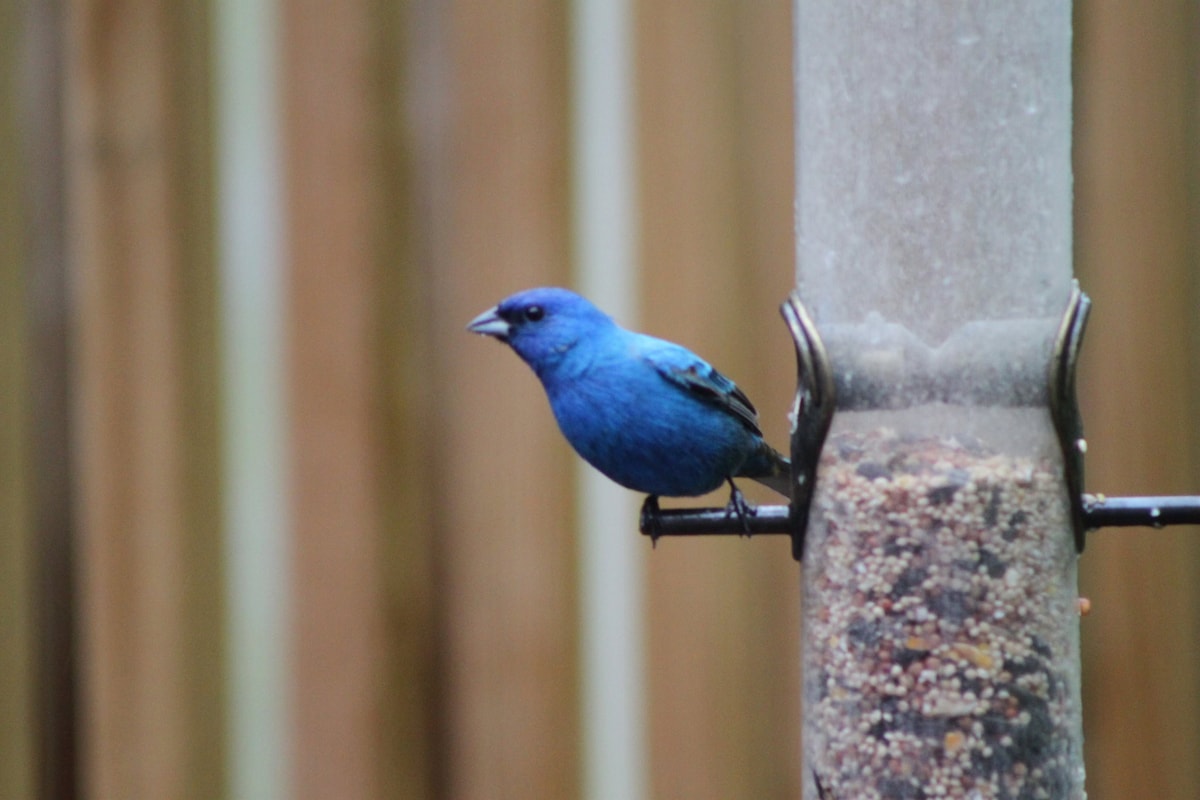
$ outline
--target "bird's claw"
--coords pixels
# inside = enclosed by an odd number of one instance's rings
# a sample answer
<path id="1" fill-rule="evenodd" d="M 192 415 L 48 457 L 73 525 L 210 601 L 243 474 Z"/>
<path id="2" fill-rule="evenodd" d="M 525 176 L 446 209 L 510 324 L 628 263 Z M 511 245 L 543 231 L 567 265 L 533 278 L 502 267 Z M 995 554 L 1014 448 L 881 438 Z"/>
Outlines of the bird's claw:
<path id="1" fill-rule="evenodd" d="M 758 510 L 746 500 L 744 496 L 730 478 L 728 481 L 731 488 L 731 492 L 729 502 L 726 508 L 726 517 L 736 514 L 743 527 L 744 535 L 748 538 L 753 535 L 748 518 L 756 516 Z"/>
<path id="2" fill-rule="evenodd" d="M 658 539 L 663 535 L 659 517 L 660 510 L 657 495 L 648 495 L 644 501 L 640 514 L 640 528 L 650 536 L 652 544 L 652 549 L 656 548 Z"/>

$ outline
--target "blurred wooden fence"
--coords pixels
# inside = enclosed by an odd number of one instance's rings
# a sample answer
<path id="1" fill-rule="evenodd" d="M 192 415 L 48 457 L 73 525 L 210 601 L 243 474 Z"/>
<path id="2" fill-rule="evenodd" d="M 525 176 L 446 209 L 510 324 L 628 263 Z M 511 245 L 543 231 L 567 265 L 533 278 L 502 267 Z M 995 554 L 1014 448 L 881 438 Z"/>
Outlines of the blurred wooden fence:
<path id="1" fill-rule="evenodd" d="M 1129 3 L 1077 4 L 1076 137 L 1076 271 L 1095 303 L 1081 367 L 1081 399 L 1089 443 L 1088 488 L 1109 494 L 1200 493 L 1200 224 L 1200 3 L 1172 2 L 1149 8 Z M 1081 566 L 1081 592 L 1094 600 L 1096 611 L 1083 623 L 1085 745 L 1089 796 L 1101 800 L 1141 797 L 1195 797 L 1200 782 L 1200 566 L 1200 540 L 1195 529 L 1156 532 L 1133 530 L 1094 533 Z"/>
<path id="2" fill-rule="evenodd" d="M 559 2 L 285 2 L 279 6 L 286 269 L 289 551 L 289 782 L 296 797 L 572 797 L 581 791 L 571 455 L 555 429 L 536 382 L 511 355 L 462 331 L 470 317 L 517 287 L 570 281 L 568 10 Z M 215 204 L 212 6 L 144 0 L 34 4 L 0 0 L 0 681 L 0 797 L 219 798 L 229 786 L 226 618 Z M 1079 275 L 1096 302 L 1082 373 L 1091 489 L 1111 493 L 1200 492 L 1200 259 L 1199 13 L 1194 1 L 1158 4 L 1082 3 L 1077 13 L 1077 258 Z M 644 1 L 636 5 L 644 329 L 691 345 L 730 372 L 758 402 L 770 439 L 783 443 L 794 368 L 776 308 L 792 284 L 790 3 Z M 799 795 L 798 573 L 782 541 L 647 544 L 648 692 L 653 797 L 789 798 Z M 1193 797 L 1200 780 L 1200 546 L 1194 531 L 1096 533 L 1083 560 L 1082 589 L 1096 609 L 1083 623 L 1088 789 L 1096 800 Z"/>

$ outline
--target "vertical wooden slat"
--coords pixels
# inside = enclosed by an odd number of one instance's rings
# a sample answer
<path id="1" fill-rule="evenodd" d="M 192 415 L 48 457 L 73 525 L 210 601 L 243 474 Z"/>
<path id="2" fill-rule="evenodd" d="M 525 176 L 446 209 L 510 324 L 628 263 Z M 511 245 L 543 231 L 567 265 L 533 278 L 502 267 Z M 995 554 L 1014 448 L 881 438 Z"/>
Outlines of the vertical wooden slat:
<path id="1" fill-rule="evenodd" d="M 290 618 L 294 621 L 292 656 L 293 788 L 297 798 L 372 797 L 381 795 L 379 741 L 384 637 L 380 553 L 378 417 L 375 405 L 375 232 L 380 196 L 377 110 L 371 103 L 373 21 L 370 2 L 355 0 L 333 6 L 293 1 L 282 5 L 286 237 L 288 300 L 288 370 L 293 574 Z"/>
<path id="2" fill-rule="evenodd" d="M 202 12 L 148 0 L 101 2 L 76 1 L 68 6 L 67 93 L 69 229 L 74 300 L 78 313 L 73 411 L 77 440 L 79 546 L 85 791 L 97 798 L 219 796 L 223 791 L 221 672 L 221 591 L 214 436 L 211 228 L 206 129 L 210 117 L 204 87 L 207 25 Z"/>
<path id="3" fill-rule="evenodd" d="M 373 1 L 376 12 L 377 79 L 373 100 L 380 107 L 382 196 L 374 217 L 377 291 L 374 328 L 381 344 L 378 352 L 381 466 L 377 478 L 381 518 L 386 622 L 383 751 L 384 796 L 408 799 L 446 797 L 450 774 L 446 658 L 438 624 L 445 622 L 437 561 L 439 530 L 438 454 L 443 448 L 439 433 L 443 416 L 435 378 L 440 348 L 434 303 L 435 265 L 447 221 L 434 213 L 448 187 L 438 180 L 446 143 L 442 138 L 446 97 L 445 21 L 436 3 Z"/>
<path id="4" fill-rule="evenodd" d="M 73 483 L 71 472 L 72 425 L 69 405 L 71 308 L 68 297 L 65 230 L 63 96 L 63 9 L 60 3 L 23 4 L 26 12 L 20 29 L 25 39 L 25 100 L 23 112 L 28 248 L 26 260 L 29 343 L 37 365 L 30 375 L 30 458 L 32 509 L 36 548 L 38 723 L 38 795 L 45 800 L 68 800 L 78 795 L 78 772 L 76 602 Z"/>
<path id="5" fill-rule="evenodd" d="M 372 101 L 379 108 L 381 197 L 373 216 L 375 228 L 373 330 L 379 342 L 375 363 L 380 418 L 378 435 L 379 469 L 375 478 L 381 525 L 380 538 L 385 620 L 382 752 L 382 796 L 410 800 L 442 796 L 437 710 L 439 664 L 436 632 L 434 562 L 435 545 L 433 454 L 438 446 L 431 423 L 437 406 L 430 379 L 437 349 L 432 339 L 432 277 L 426 268 L 431 256 L 430 177 L 422 167 L 421 129 L 430 112 L 423 101 L 436 92 L 422 63 L 426 48 L 438 46 L 417 3 L 396 3 L 374 0 L 377 76 Z"/>
<path id="6" fill-rule="evenodd" d="M 178 305 L 175 310 L 179 349 L 173 354 L 179 361 L 179 427 L 174 432 L 180 439 L 180 499 L 184 534 L 178 545 L 182 564 L 180 624 L 185 628 L 185 661 L 181 681 L 187 712 L 187 791 L 189 795 L 220 796 L 227 791 L 226 637 L 225 562 L 221 536 L 222 474 L 219 342 L 213 108 L 210 5 L 205 2 L 165 5 L 170 42 L 177 61 L 168 105 L 169 134 L 177 149 L 171 161 L 170 179 L 176 195 L 179 251 Z"/>
<path id="7" fill-rule="evenodd" d="M 18 798 L 33 797 L 36 777 L 35 672 L 33 551 L 30 459 L 31 419 L 29 404 L 30 340 L 26 309 L 27 287 L 26 273 L 27 237 L 26 179 L 20 128 L 22 69 L 18 39 L 22 30 L 21 3 L 0 2 L 0 176 L 0 269 L 0 377 L 0 686 L 6 687 L 0 693 L 0 796 Z"/>
<path id="8" fill-rule="evenodd" d="M 0 677 L 6 689 L 0 696 L 0 797 L 31 797 L 37 771 L 35 709 L 34 630 L 31 622 L 34 614 L 32 538 L 29 502 L 30 478 L 27 442 L 29 423 L 26 369 L 29 363 L 20 292 L 11 289 L 24 286 L 20 274 L 21 262 L 12 260 L 12 252 L 0 253 L 0 277 L 11 290 L 4 292 L 0 307 L 0 379 L 5 383 L 0 395 L 0 513 L 0 649 Z M 0 209 L 11 211 L 5 198 L 0 198 Z M 0 143 L 7 140 L 0 133 Z"/>
<path id="9" fill-rule="evenodd" d="M 1195 381 L 1197 320 L 1197 165 L 1197 57 L 1199 20 L 1194 2 L 1144 5 L 1104 2 L 1084 5 L 1077 15 L 1077 259 L 1083 284 L 1096 303 L 1081 366 L 1084 417 L 1089 437 L 1088 488 L 1112 494 L 1195 493 L 1200 487 L 1200 470 L 1195 451 L 1200 384 Z M 1194 531 L 1156 532 L 1121 530 L 1093 533 L 1082 561 L 1081 590 L 1092 599 L 1094 612 L 1083 621 L 1085 743 L 1089 796 L 1101 800 L 1132 797 L 1189 798 L 1200 784 L 1200 695 L 1196 635 L 1200 628 L 1200 594 L 1195 577 L 1200 560 L 1200 544 Z"/>
<path id="10" fill-rule="evenodd" d="M 792 287 L 795 272 L 793 146 L 792 2 L 779 0 L 769 3 L 735 4 L 732 74 L 738 87 L 729 113 L 736 122 L 733 154 L 737 176 L 739 248 L 737 272 L 745 284 L 744 326 L 738 326 L 739 363 L 745 365 L 742 381 L 754 386 L 766 439 L 786 454 L 790 446 L 787 413 L 795 387 L 795 358 L 792 343 L 778 309 Z M 745 576 L 750 607 L 747 612 L 745 670 L 758 678 L 742 684 L 742 713 L 751 744 L 744 745 L 750 774 L 745 796 L 791 798 L 800 795 L 800 570 L 783 541 L 763 549 L 760 542 Z M 786 502 L 768 492 L 769 503 Z"/>
<path id="11" fill-rule="evenodd" d="M 643 328 L 691 347 L 739 382 L 758 405 L 769 440 L 786 451 L 786 411 L 794 385 L 794 357 L 777 309 L 793 283 L 790 28 L 789 2 L 745 6 L 721 2 L 687 5 L 653 1 L 642 5 L 639 29 L 643 260 L 646 271 Z M 775 541 L 663 541 L 649 559 L 651 762 L 655 797 L 795 797 L 799 790 L 799 574 L 783 539 Z M 756 500 L 775 503 L 783 500 L 747 485 Z"/>
<path id="12" fill-rule="evenodd" d="M 446 667 L 443 686 L 445 791 L 449 797 L 573 797 L 579 793 L 574 539 L 569 493 L 573 464 L 533 374 L 502 346 L 468 335 L 463 327 L 475 315 L 514 290 L 565 281 L 568 275 L 566 3 L 463 0 L 450 4 L 423 4 L 441 36 L 425 50 L 433 66 L 432 120 L 422 133 L 423 154 L 430 155 L 434 228 L 429 270 L 433 279 L 434 417 L 436 492 L 440 645 Z"/>
<path id="13" fill-rule="evenodd" d="M 494 468 L 486 478 L 435 480 L 477 468 L 473 461 L 445 466 L 446 453 L 511 459 L 519 447 L 486 450 L 480 411 L 452 414 L 445 407 L 493 396 L 478 373 L 459 373 L 457 354 L 471 352 L 515 371 L 523 368 L 461 330 L 468 318 L 514 285 L 478 294 L 481 299 L 443 304 L 492 270 L 515 262 L 544 274 L 563 274 L 562 106 L 560 67 L 543 65 L 548 54 L 560 59 L 561 21 L 550 7 L 463 14 L 419 2 L 396 9 L 367 1 L 320 14 L 304 3 L 284 7 L 290 285 L 294 552 L 296 789 L 304 796 L 504 795 L 562 796 L 575 779 L 569 586 L 571 542 L 552 526 L 568 516 L 560 494 L 532 540 L 491 531 L 505 520 L 485 500 L 512 497 L 509 479 L 524 476 L 528 496 L 563 470 Z M 454 372 L 462 384 L 444 392 L 440 372 Z M 503 557 L 480 558 L 490 536 Z M 520 42 L 500 44 L 501 35 L 520 32 Z M 481 518 L 459 512 L 480 501 Z"/>

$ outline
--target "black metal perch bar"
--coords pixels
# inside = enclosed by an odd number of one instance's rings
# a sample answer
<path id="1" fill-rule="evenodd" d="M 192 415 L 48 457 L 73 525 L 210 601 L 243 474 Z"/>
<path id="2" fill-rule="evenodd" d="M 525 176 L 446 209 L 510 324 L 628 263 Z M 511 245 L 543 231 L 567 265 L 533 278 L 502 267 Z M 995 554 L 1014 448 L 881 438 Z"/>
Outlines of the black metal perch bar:
<path id="1" fill-rule="evenodd" d="M 1082 502 L 1085 528 L 1089 531 L 1108 527 L 1146 527 L 1159 529 L 1176 525 L 1200 525 L 1200 496 L 1165 496 L 1113 497 L 1085 494 Z M 747 535 L 742 522 L 725 508 L 663 509 L 657 515 L 645 514 L 641 521 L 641 532 L 656 539 L 663 536 Z M 791 534 L 789 507 L 780 505 L 757 506 L 746 520 L 751 536 L 785 534 Z"/>
<path id="2" fill-rule="evenodd" d="M 1143 527 L 1160 528 L 1171 525 L 1189 525 L 1200 524 L 1200 496 L 1170 496 L 1112 497 L 1084 494 L 1083 500 L 1084 525 L 1090 530 L 1107 527 Z"/>
<path id="3" fill-rule="evenodd" d="M 752 514 L 746 516 L 745 524 L 727 508 L 662 509 L 657 512 L 644 510 L 641 521 L 641 532 L 655 540 L 661 536 L 696 536 L 736 534 L 746 536 L 749 529 L 749 535 L 791 534 L 790 507 L 781 505 L 755 506 Z"/>

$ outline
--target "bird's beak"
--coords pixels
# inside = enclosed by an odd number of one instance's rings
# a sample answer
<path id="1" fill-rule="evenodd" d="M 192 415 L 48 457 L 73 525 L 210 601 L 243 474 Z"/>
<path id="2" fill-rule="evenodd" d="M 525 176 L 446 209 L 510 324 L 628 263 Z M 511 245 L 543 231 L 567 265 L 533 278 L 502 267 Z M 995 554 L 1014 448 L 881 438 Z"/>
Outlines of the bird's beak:
<path id="1" fill-rule="evenodd" d="M 467 327 L 468 331 L 482 335 L 493 337 L 501 341 L 507 341 L 511 331 L 511 325 L 498 314 L 498 306 L 489 309 L 472 320 Z"/>

